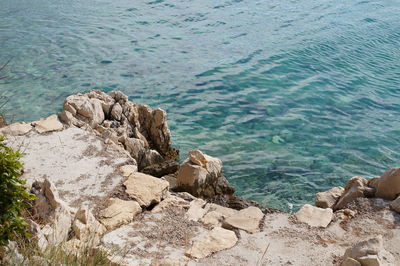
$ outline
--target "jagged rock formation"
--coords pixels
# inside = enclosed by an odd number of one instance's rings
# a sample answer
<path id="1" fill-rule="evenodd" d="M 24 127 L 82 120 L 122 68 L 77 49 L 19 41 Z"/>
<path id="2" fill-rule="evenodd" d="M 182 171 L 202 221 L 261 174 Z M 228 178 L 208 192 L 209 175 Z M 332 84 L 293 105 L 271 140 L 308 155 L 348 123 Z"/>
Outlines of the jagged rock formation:
<path id="1" fill-rule="evenodd" d="M 64 103 L 63 110 L 59 115 L 60 119 L 67 124 L 86 129 L 92 130 L 99 135 L 117 144 L 121 144 L 131 155 L 137 162 L 139 171 L 149 166 L 162 164 L 167 162 L 171 165 L 178 157 L 178 151 L 172 147 L 170 142 L 171 136 L 167 124 L 165 111 L 158 109 L 153 109 L 148 106 L 133 103 L 128 101 L 128 97 L 121 92 L 117 91 L 113 91 L 108 94 L 95 90 L 88 93 L 72 95 L 66 98 Z"/>

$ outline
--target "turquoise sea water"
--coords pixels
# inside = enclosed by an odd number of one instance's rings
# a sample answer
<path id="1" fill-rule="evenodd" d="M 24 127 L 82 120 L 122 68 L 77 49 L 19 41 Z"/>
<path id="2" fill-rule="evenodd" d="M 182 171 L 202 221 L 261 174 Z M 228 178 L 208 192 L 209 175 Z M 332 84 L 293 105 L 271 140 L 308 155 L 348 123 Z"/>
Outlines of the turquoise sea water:
<path id="1" fill-rule="evenodd" d="M 184 157 L 187 150 L 197 148 L 223 160 L 226 175 L 242 196 L 256 200 L 265 205 L 287 210 L 312 201 L 316 192 L 341 184 L 354 175 L 372 177 L 381 174 L 387 167 L 400 165 L 400 1 L 288 0 L 253 1 L 197 0 L 186 1 L 168 0 L 132 1 L 128 0 L 80 0 L 63 1 L 0 0 L 0 63 L 13 58 L 5 73 L 12 76 L 6 84 L 0 85 L 0 91 L 8 93 L 9 101 L 6 111 L 16 120 L 34 120 L 59 111 L 66 95 L 96 89 L 107 91 L 118 89 L 127 94 L 133 101 L 163 108 L 168 112 L 174 145 L 182 150 Z"/>

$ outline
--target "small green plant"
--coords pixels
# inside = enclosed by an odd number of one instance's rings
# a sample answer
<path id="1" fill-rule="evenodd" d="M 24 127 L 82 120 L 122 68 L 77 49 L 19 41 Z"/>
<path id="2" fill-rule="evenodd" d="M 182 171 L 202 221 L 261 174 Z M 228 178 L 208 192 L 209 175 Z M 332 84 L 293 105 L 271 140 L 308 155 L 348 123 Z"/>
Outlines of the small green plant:
<path id="1" fill-rule="evenodd" d="M 23 210 L 29 207 L 28 201 L 35 197 L 27 191 L 24 180 L 20 179 L 23 167 L 21 161 L 20 163 L 21 154 L 6 145 L 4 136 L 0 136 L 0 246 L 4 246 L 16 235 L 27 236 L 26 223 L 22 216 L 21 217 Z"/>

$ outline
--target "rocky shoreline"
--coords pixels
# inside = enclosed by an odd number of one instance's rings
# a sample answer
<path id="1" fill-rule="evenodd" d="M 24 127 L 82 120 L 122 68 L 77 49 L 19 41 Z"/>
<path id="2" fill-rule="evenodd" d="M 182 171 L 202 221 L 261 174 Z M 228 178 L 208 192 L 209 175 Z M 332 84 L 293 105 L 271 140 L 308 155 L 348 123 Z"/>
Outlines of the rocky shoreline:
<path id="1" fill-rule="evenodd" d="M 166 112 L 130 102 L 127 96 L 117 91 L 109 92 L 92 91 L 88 93 L 70 96 L 65 100 L 62 113 L 31 123 L 16 123 L 1 128 L 0 133 L 7 136 L 9 145 L 23 152 L 24 178 L 38 198 L 33 204 L 29 221 L 30 229 L 40 249 L 44 250 L 49 246 L 62 244 L 72 252 L 78 252 L 88 245 L 110 252 L 117 250 L 125 250 L 124 254 L 109 256 L 112 262 L 122 265 L 374 265 L 400 265 L 400 168 L 388 169 L 381 177 L 368 180 L 361 177 L 351 177 L 345 187 L 336 187 L 316 195 L 315 206 L 306 204 L 294 215 L 272 210 L 263 210 L 254 202 L 244 200 L 234 195 L 234 189 L 224 176 L 221 161 L 198 150 L 190 151 L 186 160 L 180 164 L 176 161 L 180 152 L 171 146 L 171 135 L 166 120 Z"/>

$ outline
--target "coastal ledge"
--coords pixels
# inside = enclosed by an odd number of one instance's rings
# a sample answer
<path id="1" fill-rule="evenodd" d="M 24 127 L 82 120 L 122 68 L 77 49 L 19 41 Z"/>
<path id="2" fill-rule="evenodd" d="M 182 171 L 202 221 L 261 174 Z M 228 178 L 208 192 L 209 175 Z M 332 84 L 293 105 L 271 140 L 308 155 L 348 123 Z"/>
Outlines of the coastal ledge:
<path id="1" fill-rule="evenodd" d="M 316 195 L 316 207 L 306 204 L 295 214 L 260 209 L 254 202 L 249 202 L 234 196 L 234 190 L 223 175 L 222 161 L 197 150 L 190 151 L 186 160 L 180 166 L 177 160 L 179 152 L 171 146 L 165 111 L 133 103 L 121 92 L 114 91 L 107 94 L 99 91 L 68 96 L 61 113 L 32 123 L 17 123 L 0 128 L 0 134 L 6 135 L 8 144 L 23 153 L 24 172 L 23 177 L 38 197 L 32 208 L 33 218 L 28 221 L 39 247 L 44 249 L 48 246 L 63 243 L 70 249 L 77 252 L 87 244 L 109 251 L 126 250 L 123 255 L 112 255 L 109 260 L 122 265 L 397 265 L 400 261 L 400 197 L 400 168 L 388 169 L 381 177 L 368 180 L 361 177 L 351 177 L 345 187 L 336 187 Z"/>

